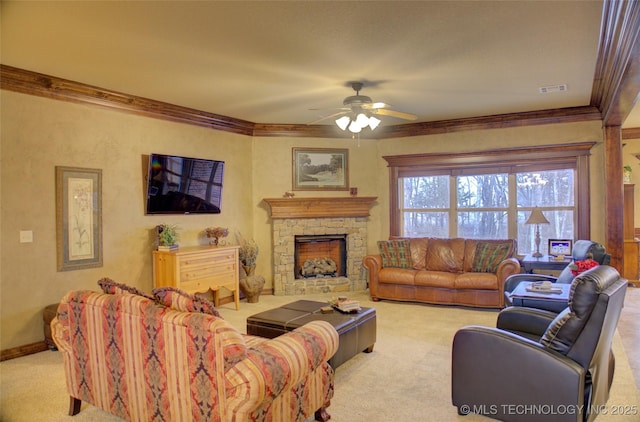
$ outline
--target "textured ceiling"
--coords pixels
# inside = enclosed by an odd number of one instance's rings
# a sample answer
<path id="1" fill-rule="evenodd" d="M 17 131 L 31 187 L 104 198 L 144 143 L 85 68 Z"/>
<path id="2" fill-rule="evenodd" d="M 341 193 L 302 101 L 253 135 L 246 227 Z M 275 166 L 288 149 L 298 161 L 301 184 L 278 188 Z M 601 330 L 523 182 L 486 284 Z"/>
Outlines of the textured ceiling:
<path id="1" fill-rule="evenodd" d="M 3 64 L 152 99 L 258 123 L 306 124 L 332 113 L 352 91 L 347 81 L 365 81 L 361 94 L 392 105 L 394 109 L 416 114 L 420 122 L 589 105 L 597 55 L 602 7 L 602 1 L 347 1 L 258 1 L 158 1 L 58 2 L 6 1 L 1 2 L 1 56 Z M 568 91 L 540 94 L 539 87 L 566 83 Z M 384 124 L 401 124 L 405 121 L 383 116 Z M 640 118 L 633 126 L 640 127 Z"/>

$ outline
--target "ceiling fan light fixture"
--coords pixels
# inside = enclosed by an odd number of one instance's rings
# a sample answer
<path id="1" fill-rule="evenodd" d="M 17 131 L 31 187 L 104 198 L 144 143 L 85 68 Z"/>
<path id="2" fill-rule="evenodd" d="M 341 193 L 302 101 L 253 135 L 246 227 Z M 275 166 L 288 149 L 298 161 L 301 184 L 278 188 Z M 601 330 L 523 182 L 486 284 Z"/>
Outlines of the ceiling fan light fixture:
<path id="1" fill-rule="evenodd" d="M 362 82 L 349 82 L 356 94 L 345 98 L 343 102 L 344 107 L 338 109 L 340 112 L 323 118 L 312 123 L 317 123 L 326 119 L 333 119 L 338 127 L 345 132 L 348 129 L 351 133 L 356 134 L 360 133 L 364 128 L 369 127 L 372 132 L 382 123 L 382 120 L 376 117 L 378 114 L 406 120 L 416 120 L 417 116 L 412 114 L 397 111 L 390 109 L 388 104 L 381 102 L 373 102 L 371 98 L 360 94 L 363 84 Z M 336 116 L 342 117 L 335 119 Z"/>
<path id="2" fill-rule="evenodd" d="M 366 114 L 362 113 L 359 113 L 356 118 L 356 123 L 362 128 L 363 128 L 369 125 L 369 119 Z"/>
<path id="3" fill-rule="evenodd" d="M 348 127 L 351 120 L 350 117 L 345 115 L 335 121 L 335 122 L 340 129 L 344 131 Z"/>
<path id="4" fill-rule="evenodd" d="M 361 132 L 362 128 L 356 121 L 352 121 L 350 125 L 349 126 L 349 131 L 353 133 L 357 133 Z"/>
<path id="5" fill-rule="evenodd" d="M 381 120 L 373 116 L 370 116 L 368 120 L 369 122 L 369 126 L 372 131 L 381 123 Z"/>

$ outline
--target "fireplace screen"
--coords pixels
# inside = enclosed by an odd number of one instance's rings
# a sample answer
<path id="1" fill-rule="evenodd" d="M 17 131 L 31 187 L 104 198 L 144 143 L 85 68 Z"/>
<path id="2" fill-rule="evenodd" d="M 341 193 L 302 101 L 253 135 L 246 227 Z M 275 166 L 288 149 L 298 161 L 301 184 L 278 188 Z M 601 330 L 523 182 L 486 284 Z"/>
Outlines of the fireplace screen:
<path id="1" fill-rule="evenodd" d="M 294 255 L 295 273 L 295 278 L 330 277 L 342 277 L 346 276 L 346 234 L 308 235 L 295 236 L 295 251 Z"/>

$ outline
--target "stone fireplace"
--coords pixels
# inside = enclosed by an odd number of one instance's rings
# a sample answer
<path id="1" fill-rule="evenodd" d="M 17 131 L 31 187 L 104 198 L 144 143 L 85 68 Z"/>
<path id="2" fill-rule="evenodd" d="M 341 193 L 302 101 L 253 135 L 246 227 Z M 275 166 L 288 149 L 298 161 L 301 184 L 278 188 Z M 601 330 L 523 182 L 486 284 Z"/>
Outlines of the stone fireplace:
<path id="1" fill-rule="evenodd" d="M 323 234 L 321 235 L 294 235 L 294 275 L 296 279 L 331 277 L 346 276 L 347 251 L 346 246 L 347 234 Z"/>
<path id="2" fill-rule="evenodd" d="M 272 230 L 273 269 L 274 295 L 299 295 L 315 293 L 342 292 L 361 290 L 367 286 L 361 266 L 362 260 L 366 254 L 367 238 L 367 219 L 370 207 L 376 197 L 341 197 L 337 198 L 268 198 L 263 200 L 271 206 Z M 316 277 L 301 277 L 299 273 L 301 262 L 296 263 L 296 256 L 303 261 L 309 258 L 331 258 L 340 267 L 336 275 L 324 275 Z M 340 248 L 340 241 L 344 244 L 344 258 L 335 254 Z M 300 243 L 306 243 L 302 247 L 302 259 L 296 248 L 296 238 L 300 250 Z"/>

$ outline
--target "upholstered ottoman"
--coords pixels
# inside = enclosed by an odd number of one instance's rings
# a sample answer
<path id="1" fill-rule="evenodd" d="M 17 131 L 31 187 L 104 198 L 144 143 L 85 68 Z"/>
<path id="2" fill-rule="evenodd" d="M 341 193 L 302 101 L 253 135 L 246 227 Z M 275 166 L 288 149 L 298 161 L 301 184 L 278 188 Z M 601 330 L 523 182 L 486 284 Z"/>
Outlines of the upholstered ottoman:
<path id="1" fill-rule="evenodd" d="M 376 338 L 376 312 L 374 308 L 363 308 L 357 313 L 342 313 L 336 310 L 330 313 L 323 313 L 319 310 L 327 305 L 327 303 L 304 300 L 299 300 L 280 307 L 253 315 L 247 318 L 247 334 L 269 338 L 273 338 L 302 326 L 310 321 L 321 320 L 326 321 L 333 325 L 339 334 L 339 348 L 335 355 L 329 360 L 329 364 L 335 369 L 349 359 L 361 352 L 372 353 Z"/>

